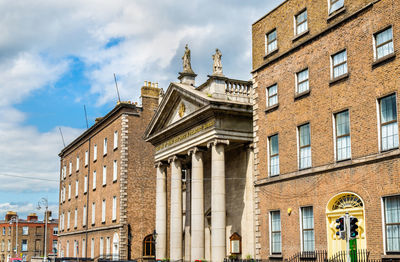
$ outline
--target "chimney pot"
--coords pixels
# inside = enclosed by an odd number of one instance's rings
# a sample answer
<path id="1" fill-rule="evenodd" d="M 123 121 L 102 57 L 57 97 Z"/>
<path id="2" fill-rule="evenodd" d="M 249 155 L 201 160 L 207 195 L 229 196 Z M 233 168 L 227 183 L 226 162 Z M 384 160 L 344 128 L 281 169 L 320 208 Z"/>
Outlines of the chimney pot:
<path id="1" fill-rule="evenodd" d="M 144 81 L 144 86 L 147 86 L 147 81 Z"/>

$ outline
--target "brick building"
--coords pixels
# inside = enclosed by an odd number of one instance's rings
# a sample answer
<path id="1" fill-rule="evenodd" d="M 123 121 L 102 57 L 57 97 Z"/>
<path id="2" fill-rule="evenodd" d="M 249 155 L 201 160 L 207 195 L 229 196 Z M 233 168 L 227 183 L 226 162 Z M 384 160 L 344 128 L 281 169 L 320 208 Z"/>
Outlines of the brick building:
<path id="1" fill-rule="evenodd" d="M 38 216 L 34 213 L 27 216 L 27 219 L 23 219 L 19 218 L 16 212 L 8 211 L 4 220 L 0 220 L 0 262 L 6 262 L 9 258 L 18 257 L 23 258 L 24 261 L 29 261 L 33 257 L 44 257 L 45 241 L 45 221 L 38 220 Z M 49 256 L 56 255 L 57 249 L 58 219 L 51 219 L 51 213 L 49 210 L 48 213 L 47 234 L 46 232 L 47 240 L 47 250 L 46 255 Z M 16 247 L 16 240 L 19 241 Z"/>
<path id="2" fill-rule="evenodd" d="M 394 258 L 400 253 L 400 154 L 398 136 L 398 93 L 400 86 L 400 63 L 397 56 L 400 43 L 400 3 L 395 0 L 287 0 L 252 25 L 253 75 L 255 94 L 254 120 L 255 172 L 255 214 L 256 255 L 260 258 L 286 259 L 302 251 L 327 250 L 329 257 L 344 249 L 344 241 L 335 236 L 335 219 L 347 212 L 359 219 L 359 235 L 356 240 L 357 249 L 367 249 L 373 258 Z"/>
<path id="3" fill-rule="evenodd" d="M 105 116 L 97 119 L 95 124 L 62 150 L 59 155 L 61 159 L 59 215 L 60 219 L 59 244 L 59 257 L 79 257 L 121 259 L 150 258 L 154 256 L 154 244 L 152 234 L 155 228 L 154 224 L 155 216 L 155 174 L 153 158 L 154 149 L 142 139 L 146 127 L 158 105 L 159 94 L 160 90 L 156 85 L 146 81 L 141 90 L 142 106 L 140 107 L 130 102 L 120 102 Z"/>

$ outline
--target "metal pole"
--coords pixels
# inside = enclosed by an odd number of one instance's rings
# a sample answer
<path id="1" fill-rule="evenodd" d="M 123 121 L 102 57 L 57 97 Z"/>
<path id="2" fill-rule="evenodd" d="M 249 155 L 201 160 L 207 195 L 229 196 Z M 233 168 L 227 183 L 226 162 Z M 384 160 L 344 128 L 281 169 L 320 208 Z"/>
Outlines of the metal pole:
<path id="1" fill-rule="evenodd" d="M 350 223 L 349 214 L 350 213 L 346 212 L 345 217 L 345 223 L 346 241 L 346 252 L 347 262 L 351 262 L 350 251 L 350 242 L 349 244 L 350 238 Z"/>
<path id="2" fill-rule="evenodd" d="M 45 219 L 45 231 L 44 236 L 45 240 L 44 243 L 45 241 L 44 249 L 45 247 L 44 254 L 44 261 L 47 262 L 47 223 L 48 217 L 47 219 L 48 213 L 48 204 L 46 203 Z"/>
<path id="3" fill-rule="evenodd" d="M 15 217 L 16 223 L 16 257 L 18 257 L 18 218 L 17 216 Z"/>

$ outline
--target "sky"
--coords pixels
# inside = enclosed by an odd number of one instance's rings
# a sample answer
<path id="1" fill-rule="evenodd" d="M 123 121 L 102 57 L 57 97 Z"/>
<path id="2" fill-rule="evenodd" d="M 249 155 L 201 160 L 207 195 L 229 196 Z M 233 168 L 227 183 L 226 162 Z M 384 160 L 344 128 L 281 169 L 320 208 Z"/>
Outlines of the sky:
<path id="1" fill-rule="evenodd" d="M 121 100 L 128 100 L 140 103 L 140 89 L 145 81 L 157 82 L 165 91 L 170 82 L 177 81 L 178 72 L 182 71 L 182 57 L 186 43 L 191 50 L 191 62 L 193 70 L 197 75 L 196 84 L 201 84 L 212 71 L 212 55 L 217 47 L 221 50 L 224 75 L 233 78 L 247 80 L 251 79 L 251 24 L 278 5 L 283 0 L 152 0 L 57 0 L 0 0 L 0 220 L 4 218 L 5 213 L 10 210 L 17 211 L 22 218 L 35 211 L 43 218 L 43 210 L 36 210 L 37 203 L 42 197 L 47 198 L 54 217 L 58 217 L 59 163 L 58 154 L 63 147 L 60 129 L 67 145 L 86 129 L 85 106 L 90 127 L 96 117 L 103 116 L 116 105 L 117 98 L 113 74 L 116 73 Z"/>

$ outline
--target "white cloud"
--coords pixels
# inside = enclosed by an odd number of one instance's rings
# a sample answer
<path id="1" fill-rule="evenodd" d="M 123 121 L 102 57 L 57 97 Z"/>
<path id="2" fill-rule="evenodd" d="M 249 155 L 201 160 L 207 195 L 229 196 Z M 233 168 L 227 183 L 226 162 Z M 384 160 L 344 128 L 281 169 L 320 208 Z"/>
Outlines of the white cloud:
<path id="1" fill-rule="evenodd" d="M 13 203 L 7 202 L 3 203 L 0 203 L 0 220 L 4 219 L 5 216 L 8 211 L 12 211 L 17 212 L 18 215 L 20 219 L 26 219 L 27 215 L 31 213 L 36 213 L 39 217 L 39 219 L 43 219 L 44 213 L 43 209 L 38 210 L 37 207 L 36 203 L 20 202 L 15 202 Z M 49 203 L 48 207 L 51 212 L 52 210 L 52 218 L 58 218 L 58 205 Z"/>

